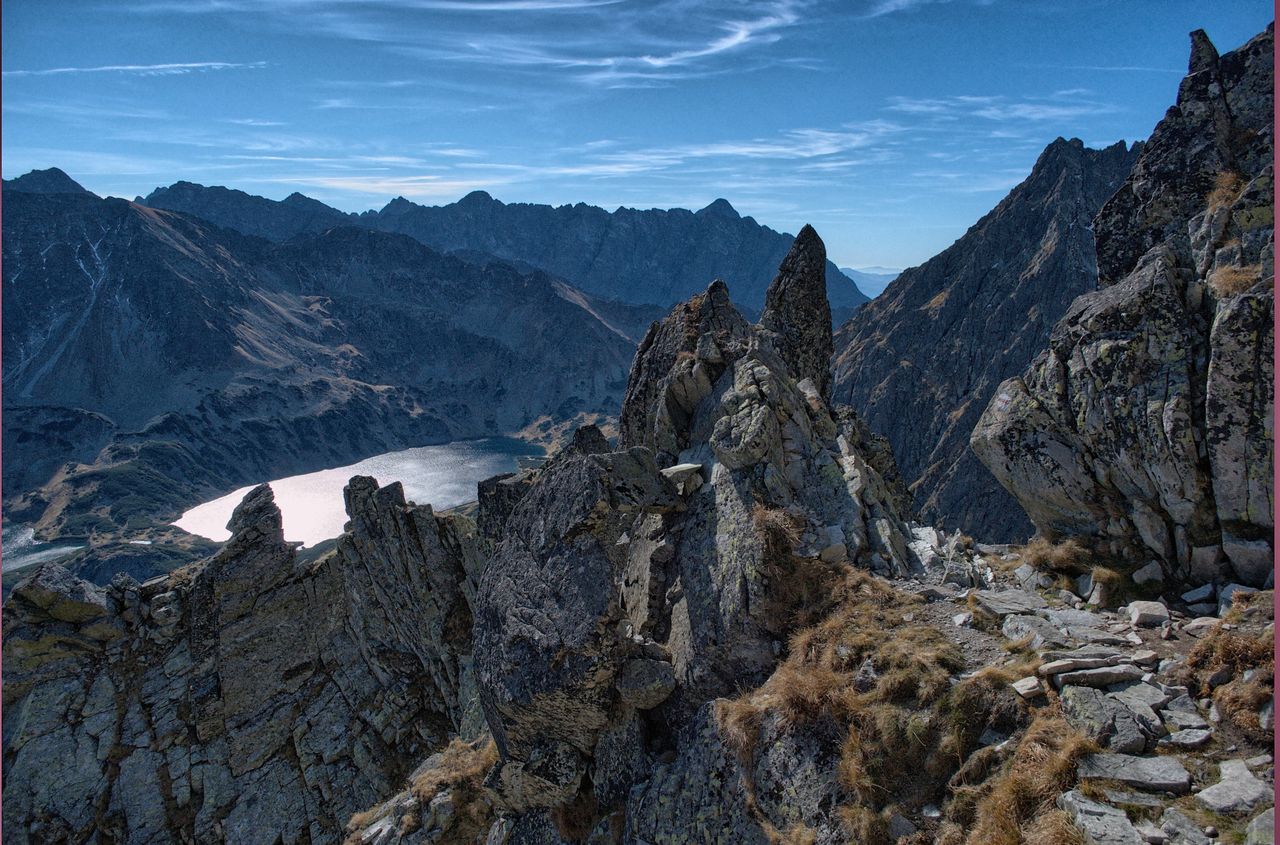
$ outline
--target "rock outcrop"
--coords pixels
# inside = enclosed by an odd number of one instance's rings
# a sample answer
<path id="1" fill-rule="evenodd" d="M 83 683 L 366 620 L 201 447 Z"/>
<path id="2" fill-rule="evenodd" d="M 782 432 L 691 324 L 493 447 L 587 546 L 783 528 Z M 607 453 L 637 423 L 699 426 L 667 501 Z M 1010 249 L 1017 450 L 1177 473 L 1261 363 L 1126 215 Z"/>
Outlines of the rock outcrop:
<path id="1" fill-rule="evenodd" d="M 1043 151 L 1028 177 L 952 246 L 919 267 L 906 270 L 875 300 L 862 308 L 836 333 L 835 400 L 856 407 L 872 428 L 888 437 L 922 519 L 995 542 L 1026 541 L 1034 530 L 1015 498 L 1006 492 L 969 449 L 970 434 L 1001 381 L 1021 373 L 1047 343 L 1050 330 L 1076 297 L 1095 288 L 1097 277 L 1090 221 L 1128 175 L 1142 145 L 1117 144 L 1103 150 L 1088 149 L 1078 140 L 1057 139 Z"/>
<path id="2" fill-rule="evenodd" d="M 265 485 L 248 494 L 228 525 L 234 535 L 213 559 L 140 585 L 123 576 L 104 589 L 72 577 L 54 563 L 19 584 L 4 608 L 5 842 L 338 842 L 348 816 L 393 793 L 412 765 L 455 735 L 479 732 L 483 724 L 471 681 L 471 599 L 482 562 L 466 520 L 434 516 L 430 508 L 406 505 L 398 483 L 379 489 L 372 479 L 356 477 L 345 492 L 352 524 L 336 551 L 311 562 L 282 539 L 281 517 Z"/>
<path id="3" fill-rule="evenodd" d="M 894 487 L 871 464 L 888 456 L 847 408 L 834 415 L 822 393 L 831 334 L 821 240 L 806 226 L 771 286 L 761 327 L 748 324 L 730 304 L 727 287 L 718 281 L 651 328 L 637 353 L 621 417 L 621 452 L 585 429 L 572 447 L 549 462 L 513 509 L 479 588 L 475 632 L 479 692 L 501 758 L 488 780 L 501 810 L 518 815 L 590 806 L 596 819 L 624 811 L 650 773 L 654 753 L 671 748 L 682 725 L 706 724 L 710 700 L 763 681 L 777 663 L 804 603 L 797 601 L 818 571 L 855 566 L 903 575 L 918 570 Z"/>
<path id="4" fill-rule="evenodd" d="M 1109 557 L 1136 565 L 1157 560 L 1166 580 L 1201 583 L 1222 578 L 1259 586 L 1271 578 L 1273 422 L 1272 413 L 1273 307 L 1273 27 L 1221 58 L 1201 31 L 1194 34 L 1190 71 L 1173 106 L 1148 140 L 1128 180 L 1095 220 L 1101 288 L 1077 299 L 1053 330 L 1049 346 L 1024 373 L 1001 384 L 972 435 L 973 450 L 1022 505 L 1039 531 L 1051 540 L 1075 536 Z"/>

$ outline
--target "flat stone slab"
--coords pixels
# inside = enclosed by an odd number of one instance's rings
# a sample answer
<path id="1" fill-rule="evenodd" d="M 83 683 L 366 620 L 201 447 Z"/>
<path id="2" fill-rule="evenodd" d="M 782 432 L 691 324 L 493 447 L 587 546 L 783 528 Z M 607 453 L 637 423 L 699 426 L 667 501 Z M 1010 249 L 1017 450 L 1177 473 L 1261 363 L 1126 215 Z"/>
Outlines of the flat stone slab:
<path id="1" fill-rule="evenodd" d="M 1174 733 L 1185 730 L 1196 730 L 1208 728 L 1208 722 L 1197 713 L 1180 710 L 1165 709 L 1161 714 L 1162 719 L 1167 728 Z"/>
<path id="2" fill-rule="evenodd" d="M 1172 845 L 1212 845 L 1213 841 L 1204 833 L 1202 827 L 1175 807 L 1170 807 L 1165 810 L 1160 819 L 1160 827 L 1170 837 Z"/>
<path id="3" fill-rule="evenodd" d="M 1044 690 L 1038 678 L 1033 676 L 1029 676 L 1016 681 L 1011 684 L 1012 688 L 1024 699 L 1033 699 L 1044 694 Z"/>
<path id="4" fill-rule="evenodd" d="M 1077 671 L 1105 667 L 1115 665 L 1114 659 L 1108 658 L 1064 658 L 1043 663 L 1037 670 L 1040 675 L 1044 677 Z"/>
<path id="5" fill-rule="evenodd" d="M 1075 649 L 1067 650 L 1046 651 L 1041 656 L 1043 661 L 1048 662 L 1067 659 L 1105 659 L 1109 665 L 1124 662 L 1125 652 L 1116 649 L 1095 645 L 1087 645 Z"/>
<path id="6" fill-rule="evenodd" d="M 1194 750 L 1207 744 L 1212 737 L 1212 730 L 1207 729 L 1185 729 L 1176 731 L 1158 741 L 1158 747 L 1163 749 L 1186 750 Z"/>
<path id="7" fill-rule="evenodd" d="M 1122 754 L 1101 753 L 1088 755 L 1082 758 L 1077 769 L 1079 777 L 1084 778 L 1115 780 L 1148 791 L 1161 791 L 1184 794 L 1190 791 L 1191 776 L 1179 760 L 1172 757 L 1141 757 Z"/>
<path id="8" fill-rule="evenodd" d="M 1054 680 L 1060 688 L 1069 685 L 1087 686 L 1098 688 L 1140 680 L 1145 674 L 1143 670 L 1130 664 L 1115 665 L 1063 673 L 1056 676 Z"/>
<path id="9" fill-rule="evenodd" d="M 1111 751 L 1121 753 L 1135 753 L 1143 751 L 1147 744 L 1147 737 L 1137 719 L 1129 709 L 1105 693 L 1089 687 L 1067 686 L 1062 689 L 1060 695 L 1061 708 L 1064 716 L 1070 725 L 1101 746 Z"/>
<path id="10" fill-rule="evenodd" d="M 1038 650 L 1046 645 L 1065 645 L 1068 641 L 1067 636 L 1050 622 L 1039 617 L 1025 614 L 1012 614 L 1006 616 L 1002 625 L 1001 632 L 1004 637 L 1014 642 L 1028 640 L 1031 648 Z"/>
<path id="11" fill-rule="evenodd" d="M 1058 796 L 1057 803 L 1058 807 L 1070 815 L 1074 823 L 1085 835 L 1087 841 L 1096 845 L 1145 845 L 1145 841 L 1129 821 L 1127 815 L 1120 809 L 1091 800 L 1075 789 Z"/>
<path id="12" fill-rule="evenodd" d="M 1042 609 L 1037 614 L 1061 628 L 1075 628 L 1104 629 L 1109 622 L 1098 614 L 1088 611 L 1065 608 Z"/>
<path id="13" fill-rule="evenodd" d="M 1255 809 L 1273 796 L 1273 791 L 1264 782 L 1253 776 L 1244 760 L 1231 760 L 1220 763 L 1220 782 L 1203 790 L 1196 795 L 1197 801 L 1214 812 L 1229 815 L 1249 812 Z"/>
<path id="14" fill-rule="evenodd" d="M 1000 618 L 1013 614 L 1033 614 L 1038 610 L 1049 607 L 1047 601 L 1037 594 L 1017 589 L 1008 589 L 999 591 L 979 590 L 972 594 L 980 608 L 985 612 Z"/>

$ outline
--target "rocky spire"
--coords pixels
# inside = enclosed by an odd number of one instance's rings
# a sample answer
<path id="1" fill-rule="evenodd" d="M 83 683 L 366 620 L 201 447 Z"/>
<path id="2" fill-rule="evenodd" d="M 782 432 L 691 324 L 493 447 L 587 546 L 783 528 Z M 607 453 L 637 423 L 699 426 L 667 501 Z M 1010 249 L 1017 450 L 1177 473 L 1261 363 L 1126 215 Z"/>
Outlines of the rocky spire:
<path id="1" fill-rule="evenodd" d="M 830 366 L 833 350 L 830 306 L 827 298 L 825 275 L 826 256 L 824 244 L 814 229 L 806 224 L 799 233 L 766 294 L 765 307 L 759 325 L 774 336 L 774 343 L 796 380 L 811 378 L 824 399 L 829 399 L 831 379 Z"/>

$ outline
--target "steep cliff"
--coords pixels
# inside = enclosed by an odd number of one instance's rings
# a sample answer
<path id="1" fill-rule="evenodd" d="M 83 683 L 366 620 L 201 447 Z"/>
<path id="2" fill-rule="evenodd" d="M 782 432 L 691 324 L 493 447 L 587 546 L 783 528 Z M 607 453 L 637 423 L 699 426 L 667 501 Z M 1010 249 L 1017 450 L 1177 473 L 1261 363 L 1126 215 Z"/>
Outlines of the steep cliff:
<path id="1" fill-rule="evenodd" d="M 1056 140 L 1042 153 L 1029 176 L 951 247 L 919 267 L 906 270 L 876 300 L 859 310 L 836 334 L 835 399 L 857 407 L 872 428 L 888 437 L 923 518 L 993 541 L 1025 541 L 1033 529 L 1015 499 L 1004 490 L 969 450 L 969 435 L 1000 382 L 1023 371 L 1048 340 L 1049 330 L 1076 297 L 1097 286 L 1091 220 L 1128 175 L 1140 147 L 1129 150 L 1121 143 L 1103 150 L 1088 149 L 1078 140 Z"/>
<path id="2" fill-rule="evenodd" d="M 123 575 L 102 589 L 71 577 L 56 564 L 48 564 L 17 588 L 4 608 L 5 842 L 338 841 L 347 817 L 393 790 L 412 764 L 455 734 L 476 730 L 478 710 L 468 711 L 471 613 L 468 599 L 482 564 L 469 523 L 405 504 L 398 484 L 379 489 L 371 478 L 354 478 L 346 492 L 351 525 L 336 551 L 309 561 L 283 540 L 280 515 L 266 486 L 249 493 L 230 520 L 233 538 L 208 561 L 140 585 Z"/>
<path id="3" fill-rule="evenodd" d="M 1075 537 L 1130 565 L 1157 560 L 1166 579 L 1200 583 L 1224 578 L 1258 586 L 1271 579 L 1273 420 L 1272 416 L 1273 302 L 1273 27 L 1221 58 L 1202 32 L 1193 33 L 1190 67 L 1175 104 L 1155 129 L 1126 182 L 1095 220 L 1101 287 L 1077 299 L 1053 330 L 1049 345 L 1022 374 L 1001 384 L 971 438 L 974 450 L 1049 539 Z"/>

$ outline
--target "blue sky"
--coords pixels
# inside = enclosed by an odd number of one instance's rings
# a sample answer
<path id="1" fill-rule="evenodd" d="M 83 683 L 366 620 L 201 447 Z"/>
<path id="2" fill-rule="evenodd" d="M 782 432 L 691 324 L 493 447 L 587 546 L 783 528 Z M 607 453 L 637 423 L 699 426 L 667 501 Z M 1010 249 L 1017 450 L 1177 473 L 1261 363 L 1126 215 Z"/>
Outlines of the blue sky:
<path id="1" fill-rule="evenodd" d="M 1189 30 L 1203 27 L 1224 52 L 1266 27 L 1273 5 L 1259 0 L 731 0 L 93 0 L 3 0 L 2 170 L 7 179 L 37 167 L 60 166 L 96 193 L 131 197 L 180 179 L 228 186 L 279 199 L 297 190 L 348 211 L 380 207 L 397 194 L 428 204 L 448 203 L 477 188 L 506 201 L 698 208 L 721 195 L 768 226 L 792 232 L 810 221 L 842 266 L 913 266 L 948 246 L 1026 174 L 1042 148 L 1057 136 L 1079 137 L 1092 146 L 1145 138 L 1173 100 L 1187 62 Z"/>

